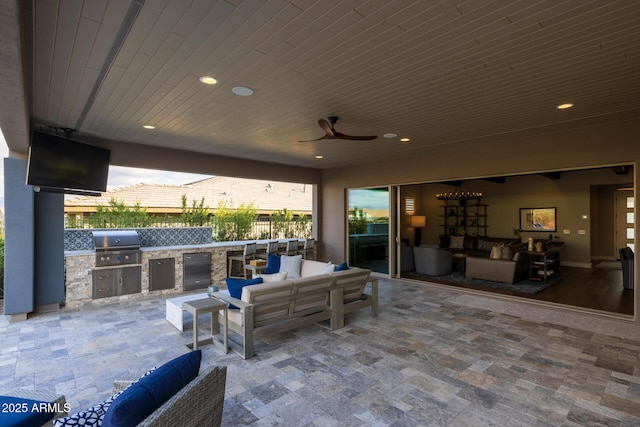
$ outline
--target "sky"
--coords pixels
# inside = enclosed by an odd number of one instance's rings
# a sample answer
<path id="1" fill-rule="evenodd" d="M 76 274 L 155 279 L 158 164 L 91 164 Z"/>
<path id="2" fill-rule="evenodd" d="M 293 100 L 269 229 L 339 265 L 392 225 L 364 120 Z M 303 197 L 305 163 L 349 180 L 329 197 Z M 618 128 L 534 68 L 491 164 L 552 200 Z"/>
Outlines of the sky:
<path id="1" fill-rule="evenodd" d="M 135 185 L 140 183 L 155 184 L 167 184 L 178 185 L 192 182 L 210 177 L 210 175 L 191 174 L 185 173 L 162 171 L 147 169 L 140 169 L 115 166 L 110 166 L 107 187 L 108 190 L 125 186 Z M 0 208 L 4 209 L 4 160 L 0 164 Z M 8 156 L 8 146 L 0 129 L 0 158 L 3 159 Z"/>
<path id="2" fill-rule="evenodd" d="M 382 210 L 389 209 L 389 195 L 388 191 L 376 191 L 355 189 L 357 190 L 349 190 L 349 204 L 350 208 L 356 207 L 367 210 Z"/>

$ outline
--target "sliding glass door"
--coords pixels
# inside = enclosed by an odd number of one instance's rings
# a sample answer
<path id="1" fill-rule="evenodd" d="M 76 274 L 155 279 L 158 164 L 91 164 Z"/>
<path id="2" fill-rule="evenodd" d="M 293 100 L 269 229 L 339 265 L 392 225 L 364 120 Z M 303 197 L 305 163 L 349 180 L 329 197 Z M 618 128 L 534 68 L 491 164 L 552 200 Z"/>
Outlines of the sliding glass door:
<path id="1" fill-rule="evenodd" d="M 348 189 L 347 200 L 348 241 L 347 246 L 350 265 L 369 269 L 375 272 L 389 274 L 390 252 L 390 193 L 390 187 L 381 187 L 382 188 Z"/>

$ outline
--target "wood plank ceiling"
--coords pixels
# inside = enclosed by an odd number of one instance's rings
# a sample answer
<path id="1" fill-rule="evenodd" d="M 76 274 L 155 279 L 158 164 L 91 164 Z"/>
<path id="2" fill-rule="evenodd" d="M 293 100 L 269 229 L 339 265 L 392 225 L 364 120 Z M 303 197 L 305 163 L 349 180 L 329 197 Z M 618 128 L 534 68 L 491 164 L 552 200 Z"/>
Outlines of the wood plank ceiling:
<path id="1" fill-rule="evenodd" d="M 604 0 L 582 1 L 534 0 L 511 1 L 459 0 L 426 1 L 236 0 L 221 1 L 199 0 L 94 0 L 88 1 L 52 0 L 33 2 L 34 10 L 26 10 L 33 55 L 27 84 L 32 95 L 29 106 L 32 124 L 76 128 L 80 135 L 318 168 L 329 168 L 412 150 L 445 149 L 475 138 L 560 124 L 570 126 L 584 119 L 605 120 L 624 114 L 637 114 L 640 96 L 640 2 Z M 335 129 L 352 135 L 380 135 L 375 141 L 340 141 L 296 142 L 324 135 L 316 121 L 332 115 L 340 117 Z M 234 86 L 250 86 L 256 93 L 245 98 L 231 93 Z M 198 79 L 204 75 L 215 76 L 219 84 L 205 87 Z M 576 103 L 573 108 L 562 112 L 554 107 L 563 102 Z M 388 139 L 381 135 L 395 132 L 399 137 Z M 399 142 L 400 137 L 410 137 L 410 143 Z M 142 129 L 145 124 L 156 126 L 154 130 Z"/>

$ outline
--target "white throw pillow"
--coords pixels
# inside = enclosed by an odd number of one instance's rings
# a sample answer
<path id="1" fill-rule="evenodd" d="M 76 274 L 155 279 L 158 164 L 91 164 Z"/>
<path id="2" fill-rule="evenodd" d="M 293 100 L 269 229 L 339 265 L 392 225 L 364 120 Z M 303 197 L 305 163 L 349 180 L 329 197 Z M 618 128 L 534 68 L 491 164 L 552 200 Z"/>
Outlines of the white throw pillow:
<path id="1" fill-rule="evenodd" d="M 450 238 L 450 244 L 449 248 L 454 249 L 464 249 L 464 236 L 457 236 L 451 235 Z"/>
<path id="2" fill-rule="evenodd" d="M 335 266 L 332 262 L 328 262 L 323 268 L 321 272 L 321 274 L 327 274 L 331 273 L 335 270 Z"/>
<path id="3" fill-rule="evenodd" d="M 287 277 L 290 279 L 294 279 L 301 278 L 302 255 L 289 256 L 283 255 L 281 258 L 281 262 L 279 272 L 287 272 Z"/>
<path id="4" fill-rule="evenodd" d="M 502 247 L 499 245 L 494 245 L 491 250 L 490 255 L 490 259 L 501 259 L 502 257 Z"/>
<path id="5" fill-rule="evenodd" d="M 256 278 L 261 278 L 263 279 L 263 283 L 267 283 L 272 282 L 281 281 L 286 279 L 288 273 L 285 271 L 281 272 L 272 274 L 256 274 L 251 277 Z"/>

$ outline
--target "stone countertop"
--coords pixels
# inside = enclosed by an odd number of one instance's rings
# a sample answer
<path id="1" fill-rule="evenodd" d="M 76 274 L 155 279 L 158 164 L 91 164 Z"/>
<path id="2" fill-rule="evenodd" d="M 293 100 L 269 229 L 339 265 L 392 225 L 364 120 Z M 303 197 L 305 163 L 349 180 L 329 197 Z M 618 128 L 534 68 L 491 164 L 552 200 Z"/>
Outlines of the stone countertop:
<path id="1" fill-rule="evenodd" d="M 190 250 L 214 248 L 223 247 L 242 246 L 247 243 L 251 243 L 255 242 L 258 245 L 266 245 L 271 239 L 267 239 L 265 240 L 254 240 L 236 241 L 214 242 L 204 244 L 184 245 L 168 246 L 146 247 L 141 247 L 142 252 L 148 251 L 171 250 Z M 279 239 L 279 243 L 286 243 L 289 239 Z M 301 242 L 304 240 L 300 240 Z"/>
<path id="2" fill-rule="evenodd" d="M 65 257 L 74 256 L 78 256 L 95 255 L 95 251 L 93 250 L 79 250 L 77 251 L 64 251 L 64 255 Z"/>
<path id="3" fill-rule="evenodd" d="M 204 244 L 184 245 L 167 246 L 145 247 L 141 247 L 141 252 L 163 251 L 172 250 L 198 250 L 223 247 L 240 246 L 250 242 L 255 242 L 259 245 L 265 245 L 272 240 L 267 239 L 265 240 L 230 241 L 224 242 L 213 242 Z M 95 255 L 95 250 L 82 250 L 80 251 L 65 251 L 64 256 L 78 256 Z M 279 242 L 286 243 L 289 239 L 279 239 Z"/>

